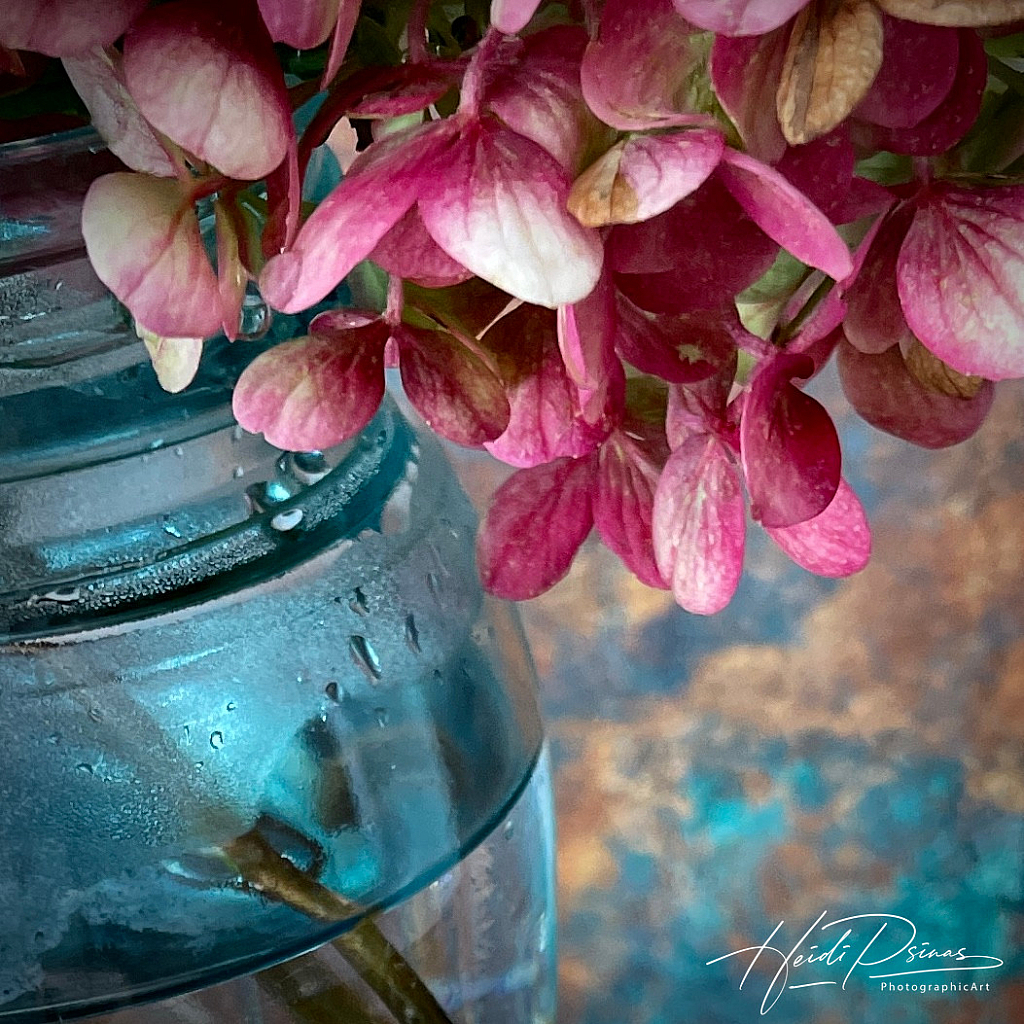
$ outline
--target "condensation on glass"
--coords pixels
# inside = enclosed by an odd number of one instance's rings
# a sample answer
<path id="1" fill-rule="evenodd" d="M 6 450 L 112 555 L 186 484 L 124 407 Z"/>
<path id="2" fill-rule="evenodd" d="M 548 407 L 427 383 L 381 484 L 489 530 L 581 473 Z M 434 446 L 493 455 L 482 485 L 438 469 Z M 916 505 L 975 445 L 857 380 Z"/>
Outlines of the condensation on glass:
<path id="1" fill-rule="evenodd" d="M 302 331 L 302 322 L 258 311 L 260 341 L 211 342 L 194 385 L 176 397 L 161 392 L 125 312 L 94 277 L 82 250 L 77 213 L 88 181 L 115 163 L 88 133 L 0 149 L 0 894 L 0 1022 L 44 1021 L 163 999 L 156 1007 L 121 1010 L 117 1020 L 218 1020 L 226 999 L 240 1021 L 289 1020 L 281 973 L 307 962 L 320 987 L 347 975 L 328 940 L 372 912 L 457 1021 L 544 1021 L 553 1013 L 550 793 L 531 668 L 514 612 L 482 596 L 473 561 L 474 513 L 436 445 L 412 430 L 389 402 L 357 441 L 326 452 L 284 453 L 237 428 L 230 415 L 230 385 L 259 347 Z M 242 835 L 257 840 L 351 908 L 347 918 L 326 923 L 263 891 L 223 852 Z M 319 951 L 283 967 L 282 961 L 318 947 Z"/>

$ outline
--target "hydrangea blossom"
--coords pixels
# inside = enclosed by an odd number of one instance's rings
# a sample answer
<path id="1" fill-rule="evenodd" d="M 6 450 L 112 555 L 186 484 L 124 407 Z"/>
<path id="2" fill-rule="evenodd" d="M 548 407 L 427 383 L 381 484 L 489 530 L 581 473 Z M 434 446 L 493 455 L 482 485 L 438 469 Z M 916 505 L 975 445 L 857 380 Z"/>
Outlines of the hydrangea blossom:
<path id="1" fill-rule="evenodd" d="M 869 423 L 928 448 L 954 444 L 981 428 L 999 380 L 1024 377 L 1024 156 L 1015 36 L 1003 36 L 1024 13 L 1024 0 L 608 0 L 564 6 L 539 0 L 493 0 L 489 12 L 453 15 L 450 5 L 414 0 L 399 18 L 380 0 L 229 0 L 21 2 L 0 10 L 0 67 L 31 81 L 30 51 L 59 60 L 123 169 L 96 179 L 83 206 L 83 236 L 96 273 L 133 316 L 165 388 L 182 390 L 195 372 L 205 338 L 239 335 L 244 295 L 257 289 L 272 311 L 302 317 L 302 334 L 255 355 L 235 387 L 237 420 L 284 449 L 319 449 L 353 436 L 371 419 L 384 393 L 386 366 L 397 367 L 414 408 L 434 431 L 455 443 L 483 448 L 514 468 L 482 522 L 476 553 L 486 587 L 509 598 L 535 597 L 564 576 L 591 529 L 645 584 L 669 589 L 685 609 L 707 615 L 727 605 L 739 582 L 750 520 L 803 568 L 830 577 L 858 571 L 871 553 L 864 509 L 842 475 L 842 448 L 830 415 L 805 386 L 834 355 L 846 397 Z M 342 129 L 359 144 L 334 189 L 317 195 L 311 172 Z M 369 269 L 389 282 L 376 308 L 346 309 L 336 290 L 350 273 Z"/>

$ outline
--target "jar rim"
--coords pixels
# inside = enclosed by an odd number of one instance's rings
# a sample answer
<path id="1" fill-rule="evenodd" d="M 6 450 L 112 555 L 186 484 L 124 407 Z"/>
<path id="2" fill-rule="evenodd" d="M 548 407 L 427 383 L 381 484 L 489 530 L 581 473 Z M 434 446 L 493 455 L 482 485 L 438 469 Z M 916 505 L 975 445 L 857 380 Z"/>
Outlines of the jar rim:
<path id="1" fill-rule="evenodd" d="M 107 143 L 91 124 L 75 128 L 0 143 L 0 160 L 7 164 L 14 161 L 31 162 L 40 159 L 75 155 L 88 150 L 95 152 L 107 149 Z"/>
<path id="2" fill-rule="evenodd" d="M 253 505 L 248 518 L 175 546 L 151 559 L 119 562 L 105 569 L 52 581 L 56 589 L 40 594 L 38 585 L 0 593 L 0 645 L 46 640 L 52 636 L 76 634 L 191 608 L 260 580 L 277 578 L 341 538 L 354 537 L 379 514 L 413 459 L 415 437 L 392 400 L 386 399 L 357 441 L 340 446 L 340 458 L 321 479 L 313 480 L 302 492 L 269 506 Z"/>

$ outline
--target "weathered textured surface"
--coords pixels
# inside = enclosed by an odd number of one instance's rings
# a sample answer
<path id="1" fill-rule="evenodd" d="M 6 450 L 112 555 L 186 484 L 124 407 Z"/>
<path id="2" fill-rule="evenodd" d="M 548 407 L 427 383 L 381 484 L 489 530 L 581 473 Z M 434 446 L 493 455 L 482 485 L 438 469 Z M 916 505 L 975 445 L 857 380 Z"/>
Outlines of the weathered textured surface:
<path id="1" fill-rule="evenodd" d="M 1006 385 L 980 437 L 946 452 L 922 452 L 842 415 L 846 474 L 869 506 L 876 539 L 874 563 L 861 575 L 839 584 L 814 578 L 790 564 L 761 534 L 752 538 L 746 576 L 733 607 L 715 619 L 694 618 L 628 577 L 612 555 L 589 544 L 568 581 L 522 608 L 541 672 L 555 757 L 560 836 L 562 1024 L 744 1024 L 755 1021 L 778 960 L 765 957 L 739 990 L 751 953 L 705 967 L 706 961 L 764 941 L 784 918 L 776 943 L 788 951 L 819 915 L 898 914 L 915 922 L 918 942 L 1001 958 L 1001 969 L 891 979 L 892 983 L 989 983 L 989 992 L 883 992 L 866 974 L 915 969 L 904 963 L 857 969 L 848 983 L 786 990 L 765 1018 L 778 1024 L 1001 1024 L 1024 1018 L 1024 443 L 1024 388 Z M 790 984 L 843 979 L 844 967 L 810 963 L 790 973 Z M 833 929 L 806 940 L 813 942 L 838 938 Z M 474 460 L 473 483 L 488 472 Z"/>

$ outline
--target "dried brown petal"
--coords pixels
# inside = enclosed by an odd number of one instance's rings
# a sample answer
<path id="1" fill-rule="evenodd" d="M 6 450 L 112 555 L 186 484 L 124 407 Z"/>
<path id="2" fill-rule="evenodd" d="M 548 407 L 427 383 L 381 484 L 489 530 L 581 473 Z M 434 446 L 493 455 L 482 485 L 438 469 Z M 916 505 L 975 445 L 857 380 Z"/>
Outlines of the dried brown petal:
<path id="1" fill-rule="evenodd" d="M 639 204 L 635 192 L 619 174 L 619 167 L 626 141 L 624 140 L 614 146 L 590 166 L 576 179 L 569 196 L 567 208 L 583 225 L 592 227 L 616 223 L 631 223 L 635 221 L 635 213 Z"/>
<path id="2" fill-rule="evenodd" d="M 790 144 L 796 145 L 808 142 L 830 131 L 843 121 L 866 94 L 881 65 L 883 37 L 883 18 L 872 0 L 817 0 L 803 9 L 795 20 L 785 56 L 777 98 L 777 110 L 783 133 Z"/>
<path id="3" fill-rule="evenodd" d="M 974 375 L 963 374 L 948 365 L 932 353 L 917 339 L 912 339 L 904 353 L 904 360 L 908 371 L 921 385 L 930 391 L 951 397 L 968 399 L 973 398 L 979 393 L 984 384 L 984 378 Z"/>
<path id="4" fill-rule="evenodd" d="M 1005 24 L 1024 17 L 1024 0 L 876 0 L 879 7 L 890 15 L 910 21 L 931 25 L 957 27 L 978 27 Z"/>

